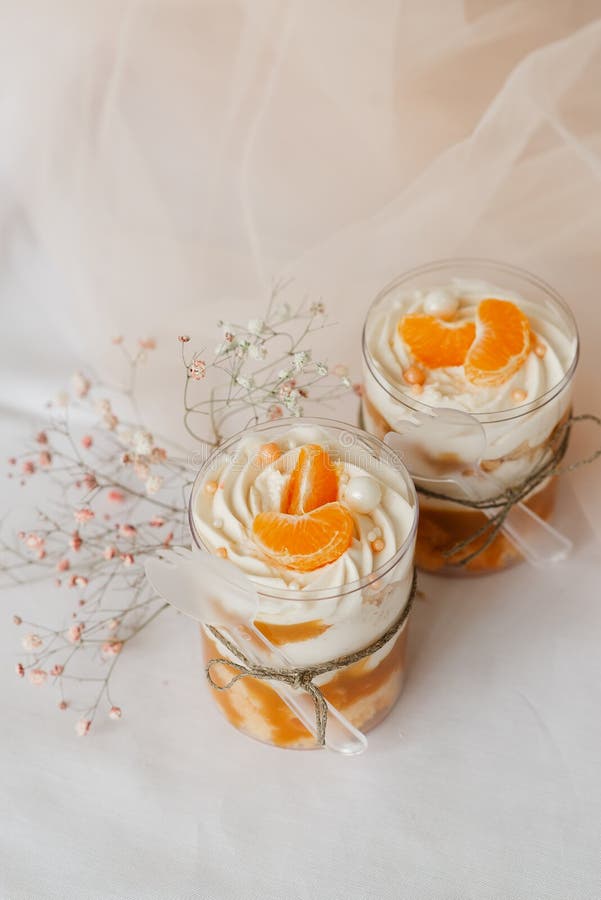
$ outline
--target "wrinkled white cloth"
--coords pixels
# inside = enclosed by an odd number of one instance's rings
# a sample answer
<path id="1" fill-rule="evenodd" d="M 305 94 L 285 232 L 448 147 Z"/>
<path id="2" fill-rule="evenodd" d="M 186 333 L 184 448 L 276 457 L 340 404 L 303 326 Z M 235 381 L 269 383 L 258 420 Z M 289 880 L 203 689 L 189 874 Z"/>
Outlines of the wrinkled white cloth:
<path id="1" fill-rule="evenodd" d="M 3 0 L 0 39 L 0 256 L 2 449 L 7 455 L 72 370 L 87 365 L 111 374 L 112 335 L 155 336 L 160 344 L 141 384 L 148 425 L 182 439 L 177 333 L 191 333 L 199 345 L 215 341 L 215 319 L 258 316 L 274 279 L 293 277 L 292 291 L 322 298 L 340 325 L 317 338 L 332 362 L 347 361 L 358 373 L 363 312 L 377 289 L 405 268 L 437 257 L 478 254 L 525 266 L 551 282 L 571 303 L 581 327 L 582 353 L 575 395 L 576 411 L 599 411 L 601 180 L 601 22 L 597 1 L 381 0 L 375 4 L 294 0 L 152 0 Z M 501 900 L 598 899 L 601 813 L 599 607 L 600 470 L 592 466 L 573 475 L 564 493 L 563 524 L 579 545 L 570 561 L 546 573 L 523 567 L 484 581 L 421 580 L 427 597 L 415 610 L 406 693 L 392 716 L 374 733 L 365 757 L 345 761 L 324 753 L 282 753 L 244 740 L 218 718 L 205 688 L 195 629 L 176 616 L 164 617 L 120 664 L 117 687 L 126 716 L 80 741 L 46 694 L 10 678 L 19 647 L 9 615 L 53 618 L 47 588 L 3 594 L 3 608 L 0 753 L 0 894 L 4 900 L 117 898 L 231 900 Z M 599 438 L 583 429 L 575 433 L 570 458 L 585 454 Z M 9 505 L 32 502 L 12 484 L 5 488 Z"/>

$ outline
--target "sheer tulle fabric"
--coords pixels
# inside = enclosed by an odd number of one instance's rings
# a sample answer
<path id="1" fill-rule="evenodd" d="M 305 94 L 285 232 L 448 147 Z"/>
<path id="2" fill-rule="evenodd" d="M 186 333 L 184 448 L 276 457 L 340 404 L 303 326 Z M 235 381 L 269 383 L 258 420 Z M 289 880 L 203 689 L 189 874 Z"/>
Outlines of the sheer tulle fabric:
<path id="1" fill-rule="evenodd" d="M 5 388 L 7 405 L 39 407 L 42 383 L 79 359 L 103 365 L 111 334 L 153 334 L 160 340 L 159 365 L 146 381 L 149 425 L 177 431 L 180 418 L 172 397 L 182 381 L 171 339 L 179 330 L 213 337 L 213 321 L 221 315 L 256 315 L 274 279 L 287 274 L 296 279 L 290 290 L 320 294 L 340 323 L 338 353 L 350 362 L 359 360 L 359 332 L 365 309 L 375 291 L 400 271 L 428 259 L 461 254 L 495 257 L 525 266 L 554 284 L 573 306 L 583 334 L 583 357 L 595 354 L 601 331 L 595 305 L 601 270 L 598 248 L 601 231 L 601 24 L 597 2 L 525 4 L 487 0 L 361 4 L 300 2 L 173 2 L 169 0 L 90 3 L 4 3 L 0 58 L 2 147 L 0 161 L 3 297 L 23 338 L 7 348 L 2 364 L 23 385 L 18 397 Z M 594 406 L 596 377 L 583 366 L 577 406 Z M 578 480 L 585 503 L 599 504 L 599 489 L 586 472 Z"/>

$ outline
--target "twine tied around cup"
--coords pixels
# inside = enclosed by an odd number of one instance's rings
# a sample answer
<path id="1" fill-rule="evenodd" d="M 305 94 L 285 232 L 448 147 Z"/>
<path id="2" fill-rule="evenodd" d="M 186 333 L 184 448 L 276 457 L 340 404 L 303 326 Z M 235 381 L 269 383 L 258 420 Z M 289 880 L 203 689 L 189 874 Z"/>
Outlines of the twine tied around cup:
<path id="1" fill-rule="evenodd" d="M 442 552 L 443 557 L 450 558 L 468 547 L 474 541 L 486 534 L 486 540 L 476 549 L 457 560 L 453 560 L 452 565 L 464 566 L 488 548 L 498 535 L 512 507 L 523 500 L 540 484 L 548 478 L 564 474 L 591 463 L 601 456 L 601 447 L 587 457 L 565 466 L 560 465 L 568 446 L 572 425 L 584 421 L 592 422 L 601 427 L 601 418 L 593 414 L 582 414 L 575 416 L 571 415 L 552 432 L 551 441 L 557 442 L 549 459 L 531 472 L 527 477 L 517 484 L 507 488 L 491 498 L 476 500 L 454 497 L 416 485 L 416 491 L 426 497 L 448 501 L 468 509 L 481 510 L 499 510 L 485 524 L 468 537 L 456 543 L 450 548 Z"/>
<path id="2" fill-rule="evenodd" d="M 408 600 L 401 613 L 382 635 L 368 645 L 354 652 L 320 663 L 309 666 L 288 668 L 273 667 L 252 663 L 243 652 L 214 626 L 206 625 L 207 631 L 235 657 L 237 661 L 223 657 L 210 659 L 205 669 L 208 682 L 213 689 L 219 691 L 228 691 L 238 680 L 249 677 L 267 681 L 272 680 L 286 684 L 295 689 L 307 692 L 312 698 L 315 710 L 317 741 L 319 746 L 324 746 L 328 714 L 327 702 L 320 688 L 314 684 L 313 679 L 323 674 L 344 668 L 365 658 L 378 651 L 400 632 L 407 619 L 414 600 L 417 588 L 417 574 L 414 569 Z M 221 685 L 213 680 L 211 672 L 213 665 L 223 664 L 236 672 L 227 683 Z"/>

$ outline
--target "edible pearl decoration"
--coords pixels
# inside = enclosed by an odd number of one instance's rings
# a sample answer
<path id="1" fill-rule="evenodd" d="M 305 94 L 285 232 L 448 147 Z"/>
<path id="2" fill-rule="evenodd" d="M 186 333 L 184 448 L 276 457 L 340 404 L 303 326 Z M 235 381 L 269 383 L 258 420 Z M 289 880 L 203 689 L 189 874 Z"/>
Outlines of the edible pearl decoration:
<path id="1" fill-rule="evenodd" d="M 459 306 L 459 299 L 451 294 L 449 291 L 441 288 L 430 291 L 426 296 L 423 303 L 424 313 L 446 320 L 451 319 L 457 311 Z"/>
<path id="2" fill-rule="evenodd" d="M 345 501 L 350 508 L 356 512 L 366 514 L 373 511 L 379 504 L 381 500 L 381 488 L 377 481 L 369 476 L 356 476 L 351 478 L 346 486 L 344 496 Z"/>

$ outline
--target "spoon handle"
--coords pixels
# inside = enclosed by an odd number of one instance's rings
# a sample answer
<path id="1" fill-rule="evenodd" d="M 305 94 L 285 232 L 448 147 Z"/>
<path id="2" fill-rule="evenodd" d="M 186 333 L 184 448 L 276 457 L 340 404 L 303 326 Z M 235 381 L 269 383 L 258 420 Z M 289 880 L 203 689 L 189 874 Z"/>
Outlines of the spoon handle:
<path id="1" fill-rule="evenodd" d="M 363 752 L 367 747 L 367 739 L 364 734 L 354 727 L 339 710 L 326 701 L 328 710 L 328 717 L 325 738 L 326 747 L 330 750 L 347 755 L 355 755 Z M 260 632 L 254 625 L 250 625 L 253 635 L 262 646 L 261 660 L 251 651 L 247 638 L 244 634 L 246 626 L 230 626 L 230 632 L 236 636 L 235 643 L 244 647 L 244 652 L 252 661 L 262 664 L 270 664 L 276 667 L 293 667 L 293 663 Z M 314 737 L 317 738 L 317 732 L 314 702 L 310 695 L 303 691 L 297 691 L 283 683 L 273 682 L 272 685 L 279 695 Z"/>
<path id="2" fill-rule="evenodd" d="M 523 502 L 519 502 L 512 507 L 503 524 L 502 530 L 521 553 L 532 565 L 543 566 L 564 560 L 572 550 L 572 542 L 540 517 Z M 454 474 L 453 479 L 462 489 L 467 496 L 475 497 L 476 495 L 468 479 Z M 489 475 L 482 473 L 479 478 L 498 486 L 498 482 Z M 494 511 L 482 510 L 491 518 Z"/>

